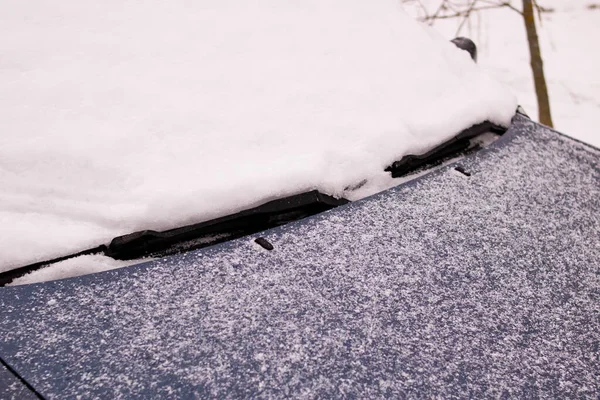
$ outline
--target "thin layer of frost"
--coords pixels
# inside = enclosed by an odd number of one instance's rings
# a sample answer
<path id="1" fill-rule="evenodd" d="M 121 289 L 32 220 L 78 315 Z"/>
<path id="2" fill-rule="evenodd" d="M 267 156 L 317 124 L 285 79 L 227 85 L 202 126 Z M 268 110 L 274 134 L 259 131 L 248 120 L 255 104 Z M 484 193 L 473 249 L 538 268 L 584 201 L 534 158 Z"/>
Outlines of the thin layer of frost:
<path id="1" fill-rule="evenodd" d="M 337 196 L 353 196 L 343 190 L 366 179 L 386 186 L 384 167 L 406 154 L 424 152 L 469 126 L 487 120 L 507 126 L 517 105 L 513 96 L 470 61 L 468 54 L 406 15 L 397 0 L 370 2 L 356 0 L 230 1 L 116 1 L 68 0 L 57 3 L 34 0 L 5 0 L 0 17 L 0 228 L 0 271 L 108 242 L 112 237 L 143 229 L 166 229 L 229 214 L 275 198 L 315 189 Z"/>

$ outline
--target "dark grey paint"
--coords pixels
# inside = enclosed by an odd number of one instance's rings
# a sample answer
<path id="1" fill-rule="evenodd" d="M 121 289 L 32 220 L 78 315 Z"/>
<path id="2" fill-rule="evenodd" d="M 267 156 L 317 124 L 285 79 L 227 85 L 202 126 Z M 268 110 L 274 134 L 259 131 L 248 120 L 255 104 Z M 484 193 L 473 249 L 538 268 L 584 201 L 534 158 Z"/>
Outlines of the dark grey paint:
<path id="1" fill-rule="evenodd" d="M 19 380 L 16 376 L 3 365 L 0 362 L 0 399 L 5 400 L 37 400 L 38 398 L 35 394 L 28 389 L 26 385 Z"/>

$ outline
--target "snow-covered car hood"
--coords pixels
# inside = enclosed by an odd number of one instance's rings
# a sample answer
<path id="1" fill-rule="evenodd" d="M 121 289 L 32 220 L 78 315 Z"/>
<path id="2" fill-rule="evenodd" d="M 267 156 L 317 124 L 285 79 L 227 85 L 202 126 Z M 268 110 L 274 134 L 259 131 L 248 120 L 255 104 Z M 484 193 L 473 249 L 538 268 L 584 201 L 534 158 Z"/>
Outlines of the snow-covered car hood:
<path id="1" fill-rule="evenodd" d="M 492 80 L 471 61 L 468 54 L 405 14 L 397 0 L 367 2 L 359 0 L 229 1 L 111 1 L 71 0 L 58 3 L 9 0 L 0 16 L 0 183 L 0 272 L 108 242 L 111 238 L 142 229 L 166 229 L 222 216 L 278 198 L 314 189 L 333 196 L 357 199 L 390 186 L 390 178 L 383 168 L 405 155 L 422 153 L 472 125 L 486 120 L 507 127 L 516 107 L 516 99 L 498 83 Z M 360 191 L 347 190 L 363 182 Z"/>
<path id="2" fill-rule="evenodd" d="M 255 235 L 120 270 L 33 285 L 0 288 L 0 359 L 44 398 L 478 398 L 598 398 L 600 361 L 600 276 L 597 269 L 600 258 L 600 152 L 518 116 L 504 136 L 487 148 L 407 183 L 362 200 Z M 0 398 L 15 398 L 18 386 L 2 390 L 2 372 L 0 367 Z M 274 246 L 270 252 L 253 242 L 259 235 Z"/>

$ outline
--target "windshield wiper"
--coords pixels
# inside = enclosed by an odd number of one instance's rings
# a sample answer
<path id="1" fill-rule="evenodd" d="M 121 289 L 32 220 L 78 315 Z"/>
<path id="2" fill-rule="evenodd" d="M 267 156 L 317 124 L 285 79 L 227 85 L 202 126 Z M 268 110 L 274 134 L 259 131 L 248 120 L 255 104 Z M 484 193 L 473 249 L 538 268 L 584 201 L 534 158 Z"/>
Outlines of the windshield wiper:
<path id="1" fill-rule="evenodd" d="M 84 255 L 101 254 L 120 260 L 130 260 L 145 257 L 160 257 L 172 254 L 201 248 L 255 233 L 314 215 L 350 202 L 343 198 L 336 198 L 326 195 L 316 190 L 271 201 L 260 206 L 223 217 L 200 223 L 160 232 L 151 230 L 145 230 L 114 238 L 108 246 L 103 245 L 58 258 L 35 263 L 0 273 L 0 287 L 10 283 L 15 279 L 54 263 Z"/>
<path id="2" fill-rule="evenodd" d="M 338 199 L 321 193 L 315 190 L 310 192 L 272 201 L 257 207 L 227 216 L 204 222 L 161 232 L 146 230 L 118 237 L 112 240 L 105 252 L 107 256 L 122 260 L 128 260 L 148 256 L 153 257 L 166 255 L 200 248 L 258 232 L 304 218 L 347 203 L 349 201 L 343 198 Z"/>
<path id="3" fill-rule="evenodd" d="M 487 121 L 470 127 L 448 141 L 421 155 L 408 155 L 393 163 L 384 170 L 390 172 L 394 178 L 402 177 L 421 169 L 426 169 L 440 164 L 446 160 L 460 156 L 466 155 L 481 148 L 472 140 L 483 134 L 490 132 L 496 135 L 502 135 L 507 129 Z"/>

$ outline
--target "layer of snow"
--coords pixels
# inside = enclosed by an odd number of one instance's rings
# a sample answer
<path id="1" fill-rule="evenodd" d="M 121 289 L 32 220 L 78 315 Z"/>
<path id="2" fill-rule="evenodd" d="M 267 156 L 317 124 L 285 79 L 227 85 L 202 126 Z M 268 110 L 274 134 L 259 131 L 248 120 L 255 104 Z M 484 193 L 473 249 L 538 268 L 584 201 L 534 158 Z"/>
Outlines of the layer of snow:
<path id="1" fill-rule="evenodd" d="M 555 11 L 543 14 L 541 25 L 536 19 L 548 87 L 554 124 L 556 129 L 578 139 L 600 147 L 600 42 L 597 37 L 600 24 L 600 7 L 593 8 L 593 4 L 600 5 L 599 1 L 587 0 L 538 0 L 538 4 Z M 477 43 L 479 50 L 479 64 L 497 79 L 509 86 L 531 118 L 537 120 L 537 105 L 524 24 L 521 16 L 509 9 L 483 11 L 461 31 L 461 35 L 470 37 Z M 433 27 L 449 39 L 455 36 L 460 20 L 438 20 Z M 419 0 L 430 10 L 436 9 L 442 0 Z M 420 15 L 420 8 L 407 6 L 407 11 L 416 17 Z M 520 1 L 513 1 L 513 5 L 520 7 Z"/>
<path id="2" fill-rule="evenodd" d="M 513 95 L 474 64 L 467 55 L 434 31 L 419 24 L 403 11 L 398 0 L 310 0 L 241 2 L 228 0 L 170 1 L 4 0 L 0 17 L 0 222 L 0 271 L 107 243 L 113 237 L 144 229 L 162 230 L 226 215 L 276 198 L 314 189 L 333 195 L 355 198 L 343 189 L 369 179 L 371 193 L 389 184 L 384 168 L 407 153 L 422 153 L 471 125 L 487 120 L 507 126 L 517 106 Z"/>
<path id="3" fill-rule="evenodd" d="M 117 260 L 100 254 L 93 255 L 85 255 L 54 263 L 47 267 L 39 269 L 14 280 L 11 284 L 16 285 L 28 284 L 72 277 L 94 273 L 125 267 L 130 265 L 139 264 L 146 261 L 150 261 L 152 259 L 146 259 L 126 261 Z"/>

